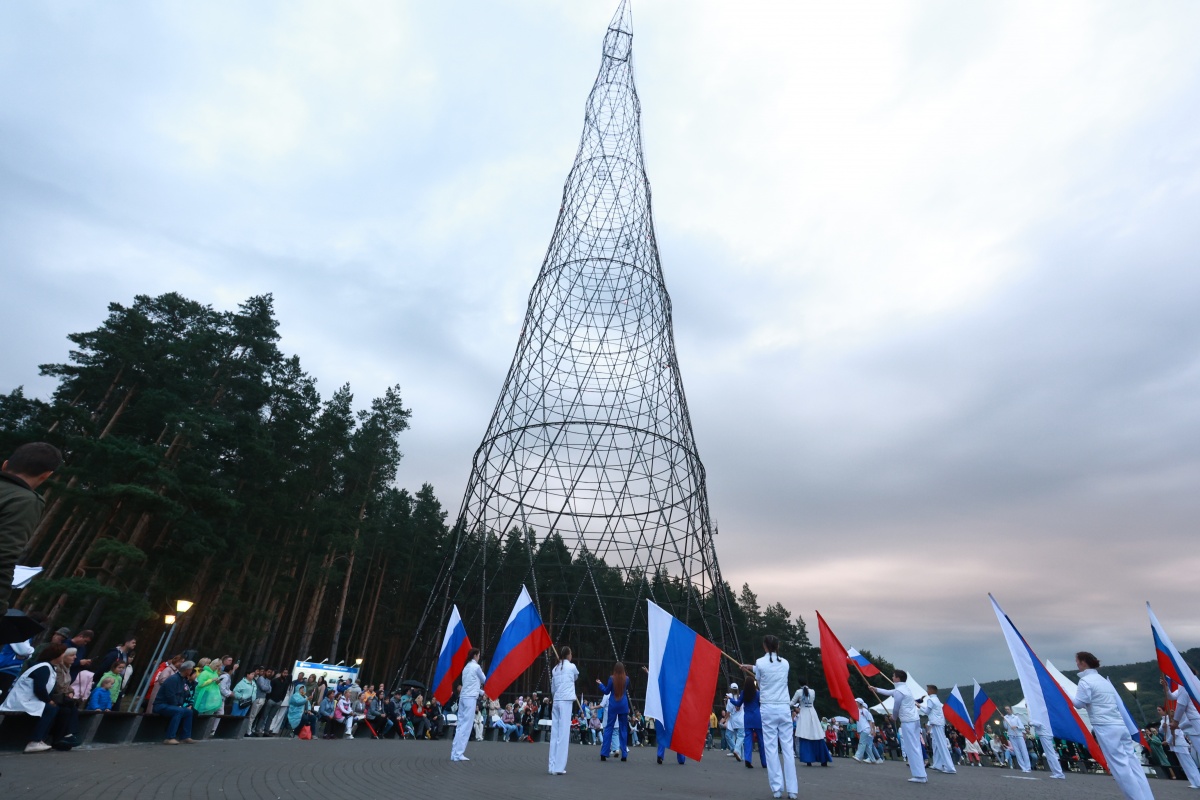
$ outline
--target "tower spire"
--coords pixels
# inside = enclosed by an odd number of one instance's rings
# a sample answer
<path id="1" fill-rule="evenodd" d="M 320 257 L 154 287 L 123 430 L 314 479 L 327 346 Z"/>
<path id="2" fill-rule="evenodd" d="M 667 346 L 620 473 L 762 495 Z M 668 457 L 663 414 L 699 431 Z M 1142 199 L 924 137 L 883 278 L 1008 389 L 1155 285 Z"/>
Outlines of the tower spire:
<path id="1" fill-rule="evenodd" d="M 725 648 L 737 652 L 728 601 L 715 554 L 703 466 L 699 458 L 676 357 L 670 301 L 660 263 L 651 210 L 651 194 L 643 160 L 639 102 L 632 72 L 632 22 L 628 0 L 623 0 L 605 34 L 599 73 L 586 101 L 583 132 L 545 259 L 532 289 L 514 357 L 481 444 L 477 450 L 456 527 L 457 541 L 439 580 L 443 608 L 453 598 L 486 653 L 502 626 L 511 594 L 526 582 L 553 637 L 590 659 L 645 659 L 647 597 Z M 598 652 L 602 641 L 612 653 Z"/>

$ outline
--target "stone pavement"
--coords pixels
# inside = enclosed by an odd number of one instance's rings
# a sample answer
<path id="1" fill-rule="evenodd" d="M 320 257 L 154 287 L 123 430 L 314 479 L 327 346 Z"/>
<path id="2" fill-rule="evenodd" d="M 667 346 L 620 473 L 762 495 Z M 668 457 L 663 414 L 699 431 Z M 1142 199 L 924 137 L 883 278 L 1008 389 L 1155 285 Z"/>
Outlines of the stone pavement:
<path id="1" fill-rule="evenodd" d="M 702 762 L 677 766 L 669 752 L 665 764 L 657 765 L 653 748 L 634 748 L 627 763 L 598 761 L 598 748 L 572 744 L 567 776 L 547 775 L 548 744 L 472 742 L 468 749 L 469 763 L 449 763 L 449 741 L 303 741 L 284 739 L 250 739 L 242 741 L 212 741 L 174 747 L 158 745 L 110 746 L 64 753 L 0 755 L 0 798 L 155 800 L 219 800 L 295 798 L 369 800 L 373 798 L 439 800 L 564 797 L 661 798 L 719 798 L 723 800 L 769 800 L 766 771 L 758 766 L 750 770 L 714 749 Z M 908 784 L 905 765 L 889 762 L 874 767 L 839 758 L 828 768 L 799 766 L 800 798 L 987 798 L 991 800 L 1120 800 L 1121 794 L 1108 776 L 1070 775 L 1066 781 L 1030 778 L 1003 768 L 960 769 L 953 777 L 932 772 L 928 785 Z M 1158 800 L 1200 797 L 1183 782 L 1150 781 Z"/>

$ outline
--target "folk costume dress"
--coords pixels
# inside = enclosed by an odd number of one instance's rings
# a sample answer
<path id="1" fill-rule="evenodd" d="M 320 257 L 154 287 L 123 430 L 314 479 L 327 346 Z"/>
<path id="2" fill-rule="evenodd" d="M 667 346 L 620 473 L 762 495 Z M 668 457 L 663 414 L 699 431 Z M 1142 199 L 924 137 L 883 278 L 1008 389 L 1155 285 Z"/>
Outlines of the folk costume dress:
<path id="1" fill-rule="evenodd" d="M 825 733 L 815 708 L 815 693 L 809 686 L 802 686 L 791 698 L 791 705 L 799 710 L 796 732 L 799 741 L 798 760 L 810 766 L 815 762 L 827 766 L 831 760 L 825 737 Z"/>

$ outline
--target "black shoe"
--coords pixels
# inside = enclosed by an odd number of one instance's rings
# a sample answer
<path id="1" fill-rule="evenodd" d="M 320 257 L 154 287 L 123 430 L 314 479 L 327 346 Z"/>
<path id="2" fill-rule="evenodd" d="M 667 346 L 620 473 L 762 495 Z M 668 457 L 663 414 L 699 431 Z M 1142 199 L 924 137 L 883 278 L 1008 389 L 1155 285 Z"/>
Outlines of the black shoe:
<path id="1" fill-rule="evenodd" d="M 745 764 L 746 768 L 750 768 L 751 769 L 753 768 L 753 764 L 746 762 Z"/>
<path id="2" fill-rule="evenodd" d="M 604 755 L 600 755 L 600 759 L 602 762 L 606 762 L 607 761 L 607 757 Z"/>
<path id="3" fill-rule="evenodd" d="M 660 757 L 657 757 L 657 762 L 659 765 L 663 764 L 663 759 L 660 755 Z"/>
<path id="4" fill-rule="evenodd" d="M 625 762 L 627 761 L 627 757 L 626 756 L 622 756 L 620 760 L 623 762 Z"/>

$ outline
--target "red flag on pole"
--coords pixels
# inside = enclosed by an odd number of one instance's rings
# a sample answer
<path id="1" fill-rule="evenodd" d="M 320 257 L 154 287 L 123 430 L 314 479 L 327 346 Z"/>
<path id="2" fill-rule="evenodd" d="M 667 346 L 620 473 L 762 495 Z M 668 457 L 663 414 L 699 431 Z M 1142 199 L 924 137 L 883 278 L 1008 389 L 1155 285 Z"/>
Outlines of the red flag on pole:
<path id="1" fill-rule="evenodd" d="M 855 698 L 849 684 L 849 674 L 846 655 L 847 651 L 834 634 L 818 611 L 821 660 L 829 691 L 832 696 L 851 718 L 857 719 L 858 709 Z"/>

